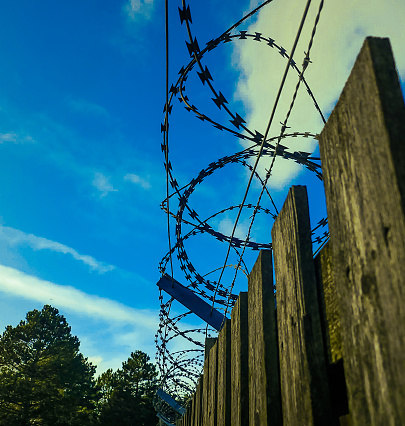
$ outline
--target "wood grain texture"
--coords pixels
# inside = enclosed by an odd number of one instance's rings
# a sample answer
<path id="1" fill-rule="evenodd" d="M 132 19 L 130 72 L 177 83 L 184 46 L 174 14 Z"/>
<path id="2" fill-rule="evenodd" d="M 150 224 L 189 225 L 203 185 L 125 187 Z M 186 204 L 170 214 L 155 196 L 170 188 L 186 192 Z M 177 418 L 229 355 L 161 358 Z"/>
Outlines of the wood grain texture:
<path id="1" fill-rule="evenodd" d="M 201 375 L 198 382 L 196 389 L 195 396 L 195 404 L 193 422 L 192 421 L 193 426 L 198 426 L 202 425 L 202 393 L 203 379 L 203 375 Z"/>
<path id="2" fill-rule="evenodd" d="M 332 412 L 328 385 L 320 319 L 314 264 L 312 257 L 312 248 L 307 195 L 306 188 L 302 186 L 292 186 L 283 207 L 273 226 L 272 233 L 277 294 L 277 314 L 279 349 L 283 421 L 285 425 L 331 425 L 338 423 Z"/>
<path id="3" fill-rule="evenodd" d="M 217 421 L 218 425 L 229 426 L 231 425 L 231 353 L 231 323 L 229 319 L 225 321 L 225 322 L 218 336 L 218 367 L 217 412 Z"/>
<path id="4" fill-rule="evenodd" d="M 241 292 L 237 301 L 232 310 L 231 319 L 231 412 L 231 422 L 232 426 L 244 426 L 249 424 L 249 406 L 248 389 L 249 389 L 248 376 L 248 296 L 247 292 Z"/>
<path id="5" fill-rule="evenodd" d="M 204 371 L 203 378 L 202 396 L 201 413 L 201 419 L 202 425 L 208 425 L 209 417 L 209 412 L 210 390 L 210 362 L 209 355 L 211 350 L 215 344 L 218 338 L 205 338 L 205 358 L 203 370 Z"/>
<path id="6" fill-rule="evenodd" d="M 249 364 L 249 425 L 265 425 L 270 424 L 270 418 L 272 425 L 281 425 L 282 421 L 278 358 L 278 347 L 275 311 L 275 302 L 273 284 L 273 272 L 271 251 L 261 251 L 248 279 L 248 316 L 249 350 L 248 360 Z"/>
<path id="7" fill-rule="evenodd" d="M 405 218 L 405 108 L 390 46 L 388 39 L 367 38 L 356 61 L 342 94 L 320 136 L 320 148 L 333 253 L 334 271 L 341 310 L 343 353 L 351 416 L 354 425 L 405 424 Z"/>
<path id="8" fill-rule="evenodd" d="M 208 426 L 217 426 L 217 390 L 218 370 L 217 365 L 218 345 L 217 341 L 210 350 L 208 358 L 209 365 L 208 402 L 207 419 L 204 424 Z"/>
<path id="9" fill-rule="evenodd" d="M 208 419 L 208 414 L 209 382 L 209 362 L 208 357 L 207 357 L 204 364 L 204 371 L 203 378 L 202 393 L 201 414 L 201 425 L 205 425 Z"/>
<path id="10" fill-rule="evenodd" d="M 215 337 L 209 337 L 205 339 L 204 356 L 204 360 L 206 360 L 212 347 L 214 346 L 217 341 L 217 338 Z"/>
<path id="11" fill-rule="evenodd" d="M 324 246 L 315 259 L 315 266 L 318 278 L 320 300 L 320 304 L 322 315 L 322 320 L 325 326 L 325 341 L 328 357 L 328 362 L 333 365 L 343 358 L 342 351 L 341 325 L 340 320 L 340 315 L 338 298 L 335 281 L 333 273 L 333 255 L 330 240 L 325 246 Z"/>

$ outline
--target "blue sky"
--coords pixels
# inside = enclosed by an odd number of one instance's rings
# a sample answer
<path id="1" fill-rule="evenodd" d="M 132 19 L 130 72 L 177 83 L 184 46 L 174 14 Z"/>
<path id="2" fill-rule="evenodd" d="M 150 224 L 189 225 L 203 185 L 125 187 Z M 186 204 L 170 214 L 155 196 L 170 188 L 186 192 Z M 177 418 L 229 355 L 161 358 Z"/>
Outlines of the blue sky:
<path id="1" fill-rule="evenodd" d="M 165 197 L 165 174 L 160 146 L 165 88 L 164 2 L 155 0 L 109 1 L 86 0 L 65 2 L 20 0 L 0 4 L 0 194 L 0 326 L 16 325 L 28 311 L 48 303 L 58 308 L 81 341 L 81 351 L 103 370 L 120 366 L 133 350 L 142 349 L 154 357 L 154 336 L 158 323 L 158 263 L 167 251 L 166 217 L 158 205 Z M 390 36 L 401 79 L 405 80 L 405 57 L 403 47 L 405 5 L 402 0 L 380 1 L 346 0 L 338 3 L 326 1 L 314 45 L 307 79 L 324 112 L 330 113 L 366 35 Z M 258 43 L 231 43 L 217 49 L 205 58 L 217 86 L 252 129 L 264 132 L 285 63 Z M 170 154 L 175 176 L 181 184 L 187 183 L 212 161 L 243 149 L 240 142 L 201 122 L 175 102 L 170 123 Z M 239 29 L 267 33 L 289 51 L 304 7 L 303 0 L 275 0 Z M 228 205 L 240 203 L 247 180 L 247 172 L 232 166 L 206 179 L 193 197 L 194 207 L 207 215 Z M 257 3 L 244 1 L 236 3 L 227 1 L 190 2 L 194 32 L 201 46 L 221 33 Z M 271 187 L 280 207 L 290 184 L 309 182 L 314 219 L 323 217 L 321 187 L 311 177 L 288 164 L 277 163 Z M 170 1 L 170 81 L 174 84 L 179 69 L 189 61 L 185 27 L 180 25 L 177 8 L 181 2 Z M 221 266 L 221 249 L 209 240 L 189 241 L 189 252 L 203 271 L 207 272 Z M 307 98 L 299 99 L 291 124 L 294 131 L 320 132 L 322 125 Z M 195 105 L 220 120 L 226 120 L 216 108 L 196 75 L 190 75 L 186 90 Z M 318 6 L 314 2 L 298 53 L 301 60 Z M 295 81 L 292 75 L 280 105 L 279 124 L 289 104 Z M 260 221 L 253 235 L 263 242 L 269 241 L 269 224 Z M 217 218 L 213 225 L 226 234 L 232 227 L 233 216 Z M 304 149 L 316 149 L 315 142 L 304 140 Z M 247 216 L 240 226 L 241 236 L 247 225 Z M 256 254 L 249 254 L 247 262 L 250 268 Z M 280 125 L 271 130 L 277 135 Z"/>

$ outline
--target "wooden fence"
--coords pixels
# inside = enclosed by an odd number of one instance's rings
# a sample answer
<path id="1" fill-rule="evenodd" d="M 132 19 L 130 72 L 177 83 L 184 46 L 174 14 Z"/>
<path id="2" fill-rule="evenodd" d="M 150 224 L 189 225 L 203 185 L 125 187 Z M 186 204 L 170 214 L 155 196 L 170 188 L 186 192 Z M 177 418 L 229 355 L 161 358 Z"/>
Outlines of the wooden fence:
<path id="1" fill-rule="evenodd" d="M 390 46 L 388 39 L 367 38 L 362 48 L 339 100 L 321 134 L 319 140 L 324 179 L 330 234 L 330 240 L 314 260 L 312 256 L 311 230 L 306 187 L 293 186 L 272 229 L 273 252 L 262 250 L 249 277 L 248 292 L 241 293 L 232 313 L 216 339 L 207 342 L 205 365 L 194 396 L 179 424 L 183 426 L 236 425 L 405 425 L 405 108 Z M 277 293 L 273 293 L 273 254 Z"/>

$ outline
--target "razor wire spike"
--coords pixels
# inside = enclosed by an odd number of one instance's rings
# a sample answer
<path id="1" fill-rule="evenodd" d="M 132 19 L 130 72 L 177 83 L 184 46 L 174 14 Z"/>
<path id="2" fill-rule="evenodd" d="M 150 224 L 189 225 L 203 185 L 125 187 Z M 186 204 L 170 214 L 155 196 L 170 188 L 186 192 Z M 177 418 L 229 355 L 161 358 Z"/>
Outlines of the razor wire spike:
<path id="1" fill-rule="evenodd" d="M 172 109 L 172 105 L 165 103 L 164 107 L 163 112 L 166 112 L 167 111 L 169 115 L 171 113 Z"/>
<path id="2" fill-rule="evenodd" d="M 261 37 L 262 33 L 256 32 L 255 35 L 254 39 L 255 41 L 259 41 L 259 42 L 261 41 Z"/>
<path id="3" fill-rule="evenodd" d="M 246 121 L 241 117 L 240 117 L 238 113 L 235 113 L 236 117 L 232 119 L 234 120 L 229 120 L 238 130 L 239 128 L 239 126 L 243 124 L 241 123 L 246 123 Z"/>
<path id="4" fill-rule="evenodd" d="M 261 134 L 261 133 L 256 130 L 255 131 L 255 136 L 253 137 L 253 141 L 257 143 L 260 143 L 264 137 L 265 136 Z"/>
<path id="5" fill-rule="evenodd" d="M 204 71 L 200 72 L 197 72 L 203 84 L 204 86 L 205 84 L 205 82 L 209 80 L 213 80 L 213 79 L 209 71 L 209 70 L 206 65 Z"/>
<path id="6" fill-rule="evenodd" d="M 186 41 L 187 48 L 191 57 L 195 54 L 199 53 L 200 49 L 199 48 L 198 43 L 196 38 L 195 37 L 193 42 L 189 43 Z"/>
<path id="7" fill-rule="evenodd" d="M 227 43 L 232 41 L 231 36 L 229 33 L 226 33 L 224 34 L 222 39 L 224 43 Z"/>
<path id="8" fill-rule="evenodd" d="M 215 103 L 220 110 L 222 105 L 223 107 L 224 105 L 224 104 L 228 103 L 226 99 L 222 93 L 220 91 L 218 95 L 216 95 L 216 98 L 212 98 L 212 99 Z M 221 127 L 223 128 L 222 125 Z"/>
<path id="9" fill-rule="evenodd" d="M 179 89 L 175 86 L 171 85 L 171 89 L 170 87 L 169 92 L 174 94 L 175 95 L 178 93 Z"/>
<path id="10" fill-rule="evenodd" d="M 192 20 L 189 5 L 184 5 L 184 8 L 182 9 L 179 8 L 178 7 L 181 24 L 182 25 L 184 21 L 188 21 L 192 24 Z"/>

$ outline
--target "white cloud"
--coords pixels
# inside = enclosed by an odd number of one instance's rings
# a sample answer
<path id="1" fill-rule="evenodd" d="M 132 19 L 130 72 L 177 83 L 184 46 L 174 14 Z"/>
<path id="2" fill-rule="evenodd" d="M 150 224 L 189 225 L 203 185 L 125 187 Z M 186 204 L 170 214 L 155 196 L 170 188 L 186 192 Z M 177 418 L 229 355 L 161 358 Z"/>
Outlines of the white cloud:
<path id="1" fill-rule="evenodd" d="M 88 255 L 82 255 L 72 248 L 57 242 L 49 240 L 45 238 L 36 236 L 32 234 L 28 234 L 13 228 L 0 225 L 0 238 L 8 244 L 13 246 L 22 245 L 27 245 L 35 250 L 50 250 L 52 251 L 70 255 L 75 259 L 82 262 L 87 265 L 92 269 L 100 273 L 104 273 L 115 269 L 115 266 L 101 262 Z"/>
<path id="2" fill-rule="evenodd" d="M 218 231 L 226 236 L 230 237 L 232 234 L 233 229 L 234 225 L 234 221 L 229 218 L 230 217 L 225 217 L 219 222 L 218 227 Z M 236 228 L 234 236 L 237 238 L 244 240 L 246 237 L 248 231 L 249 223 L 246 221 L 244 222 L 240 221 L 242 222 L 238 222 L 237 228 Z"/>
<path id="3" fill-rule="evenodd" d="M 29 136 L 21 136 L 17 134 L 14 132 L 10 132 L 8 133 L 0 133 L 0 144 L 9 142 L 12 143 L 17 144 L 27 143 L 32 143 L 35 141 Z"/>
<path id="4" fill-rule="evenodd" d="M 148 181 L 135 174 L 129 173 L 124 176 L 124 180 L 132 182 L 132 183 L 140 185 L 141 187 L 145 189 L 149 189 L 151 185 L 150 184 Z"/>
<path id="5" fill-rule="evenodd" d="M 342 0 L 338 2 L 325 2 L 311 53 L 311 62 L 305 74 L 308 82 L 323 112 L 330 112 L 340 94 L 366 35 L 390 37 L 398 70 L 403 79 L 405 78 L 405 53 L 403 46 L 405 11 L 405 2 L 401 0 L 391 0 L 384 2 L 377 0 Z M 243 41 L 234 44 L 233 65 L 240 70 L 241 76 L 234 98 L 244 100 L 248 112 L 246 120 L 249 128 L 264 134 L 286 64 L 277 50 L 262 43 Z M 273 2 L 263 8 L 256 21 L 248 29 L 249 33 L 261 32 L 263 36 L 273 38 L 278 45 L 283 47 L 289 52 L 292 46 L 303 11 L 304 5 L 300 0 L 291 0 L 282 2 Z M 323 125 L 304 87 L 301 87 L 295 107 L 288 123 L 292 131 L 319 133 Z M 297 80 L 297 74 L 290 69 L 289 74 L 269 136 L 278 136 L 290 104 Z M 274 187 L 280 187 L 288 184 L 291 179 L 299 173 L 301 166 L 289 161 L 283 161 L 277 158 L 270 183 Z M 319 4 L 317 2 L 312 4 L 294 59 L 301 66 L 308 43 Z M 316 143 L 308 139 L 290 139 L 280 142 L 294 150 L 312 151 Z M 265 168 L 269 168 L 269 161 L 263 160 L 259 165 L 259 170 L 263 173 Z"/>
<path id="6" fill-rule="evenodd" d="M 59 308 L 63 308 L 69 311 L 98 320 L 136 325 L 142 325 L 142 333 L 155 333 L 158 325 L 158 313 L 150 310 L 142 310 L 129 307 L 113 300 L 85 293 L 73 287 L 60 285 L 26 274 L 16 269 L 0 265 L 0 291 L 29 300 L 38 301 L 45 304 L 51 302 L 55 306 Z"/>
<path id="7" fill-rule="evenodd" d="M 124 7 L 124 10 L 129 19 L 134 20 L 138 17 L 141 17 L 145 18 L 150 19 L 153 8 L 153 0 L 128 0 Z"/>
<path id="8" fill-rule="evenodd" d="M 158 327 L 159 316 L 157 311 L 145 309 L 135 309 L 113 300 L 85 293 L 73 287 L 60 285 L 31 276 L 13 268 L 0 265 L 0 291 L 12 297 L 39 302 L 43 304 L 50 304 L 58 309 L 69 313 L 69 321 L 74 331 L 80 338 L 82 352 L 93 364 L 97 365 L 97 374 L 101 373 L 109 368 L 118 369 L 134 349 L 140 349 L 149 354 L 153 360 L 155 351 L 153 337 Z M 87 321 L 83 321 L 83 317 L 87 317 Z M 2 299 L 6 299 L 3 294 Z"/>
<path id="9" fill-rule="evenodd" d="M 92 182 L 93 186 L 99 191 L 101 192 L 100 197 L 105 197 L 108 193 L 113 192 L 117 192 L 118 190 L 114 188 L 112 184 L 110 182 L 110 177 L 105 176 L 103 173 L 98 172 L 94 174 L 94 178 Z"/>

